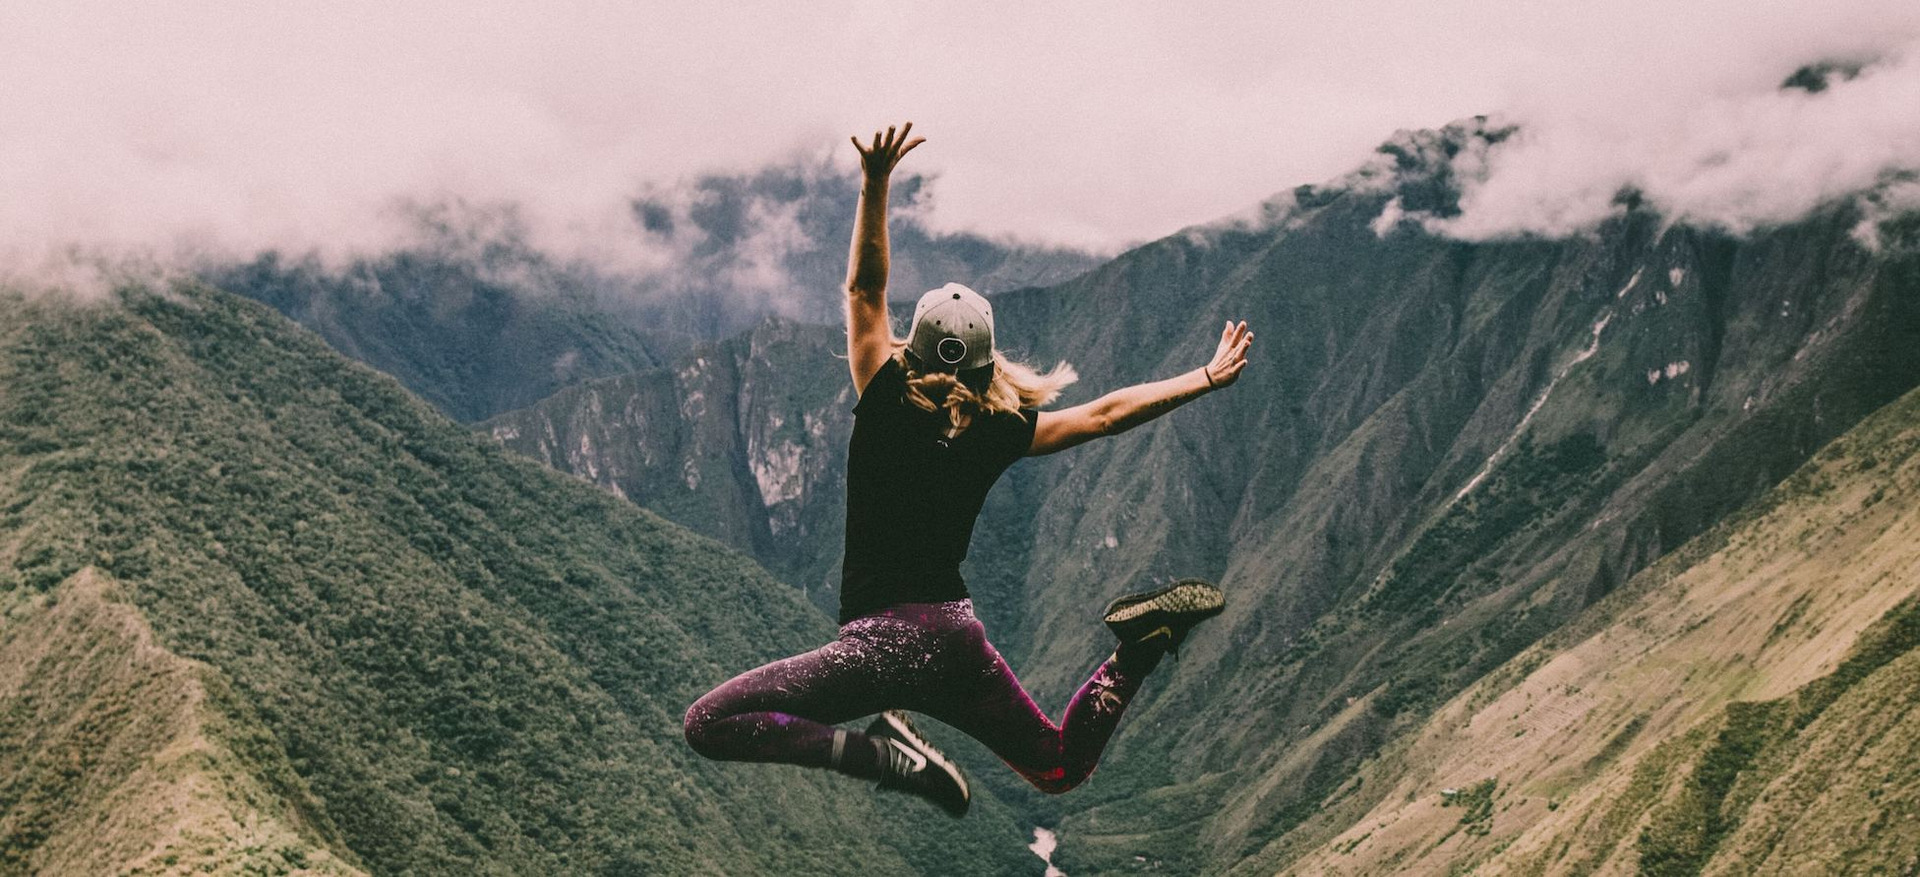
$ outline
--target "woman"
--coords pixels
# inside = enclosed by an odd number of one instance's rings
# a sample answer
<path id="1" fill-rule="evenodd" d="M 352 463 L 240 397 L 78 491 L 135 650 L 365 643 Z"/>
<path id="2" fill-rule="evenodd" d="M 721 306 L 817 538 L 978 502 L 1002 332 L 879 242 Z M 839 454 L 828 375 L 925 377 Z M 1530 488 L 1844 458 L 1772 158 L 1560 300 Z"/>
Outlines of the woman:
<path id="1" fill-rule="evenodd" d="M 1207 365 L 1167 380 L 1130 387 L 1063 411 L 1038 411 L 1076 376 L 1064 363 L 1043 375 L 994 351 L 992 306 L 964 285 L 952 284 L 921 297 L 907 340 L 893 338 L 885 306 L 889 253 L 885 214 L 891 170 L 925 138 L 908 139 L 910 124 L 875 135 L 869 147 L 854 139 L 864 172 L 848 278 L 848 355 L 858 400 L 849 454 L 840 638 L 820 648 L 746 672 L 711 691 L 690 707 L 684 724 L 689 745 L 707 758 L 820 766 L 928 798 L 956 817 L 965 814 L 971 796 L 962 772 L 917 732 L 900 710 L 924 712 L 978 739 L 1040 790 L 1064 793 L 1090 776 L 1128 701 L 1148 673 L 1198 622 L 1221 612 L 1223 594 L 1207 583 L 1189 580 L 1110 603 L 1104 619 L 1121 642 L 1075 695 L 1057 726 L 1034 704 L 975 618 L 959 570 L 984 496 L 1003 471 L 1021 456 L 1048 454 L 1132 428 L 1239 378 L 1253 336 L 1244 322 L 1227 324 Z M 833 726 L 875 713 L 881 714 L 863 733 Z"/>

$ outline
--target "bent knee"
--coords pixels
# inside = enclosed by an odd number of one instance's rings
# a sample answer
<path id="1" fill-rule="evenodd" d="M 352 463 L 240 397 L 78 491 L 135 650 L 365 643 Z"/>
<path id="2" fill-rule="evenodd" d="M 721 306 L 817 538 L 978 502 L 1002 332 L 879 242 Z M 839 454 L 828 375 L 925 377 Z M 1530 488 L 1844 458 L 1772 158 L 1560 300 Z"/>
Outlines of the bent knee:
<path id="1" fill-rule="evenodd" d="M 1091 771 L 1070 771 L 1062 767 L 1055 767 L 1043 771 L 1017 770 L 1028 782 L 1041 792 L 1048 795 L 1060 795 L 1075 789 L 1090 776 Z"/>
<path id="2" fill-rule="evenodd" d="M 690 706 L 683 719 L 683 735 L 689 747 L 702 756 L 710 759 L 718 757 L 715 744 L 710 731 L 713 722 L 719 718 L 716 712 L 706 705 L 704 699 Z"/>
<path id="3" fill-rule="evenodd" d="M 1061 795 L 1071 791 L 1083 783 L 1087 779 L 1085 775 L 1067 777 L 1060 780 L 1034 783 L 1035 787 L 1047 795 Z"/>

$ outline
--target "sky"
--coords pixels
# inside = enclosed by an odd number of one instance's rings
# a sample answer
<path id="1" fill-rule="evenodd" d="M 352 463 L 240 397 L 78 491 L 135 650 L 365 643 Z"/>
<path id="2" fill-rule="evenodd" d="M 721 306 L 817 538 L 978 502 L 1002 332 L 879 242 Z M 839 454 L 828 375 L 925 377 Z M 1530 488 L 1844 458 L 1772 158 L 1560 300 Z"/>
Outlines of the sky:
<path id="1" fill-rule="evenodd" d="M 906 3 L 882 2 L 752 3 L 176 2 L 10 3 L 0 11 L 0 266 L 19 270 L 73 253 L 244 254 L 266 249 L 359 255 L 402 245 L 420 204 L 509 206 L 543 247 L 567 256 L 640 265 L 627 198 L 705 172 L 740 172 L 777 161 L 855 162 L 848 136 L 911 119 L 929 141 L 907 158 L 907 169 L 935 177 L 927 222 L 941 228 L 1112 251 L 1244 210 L 1274 193 L 1352 170 L 1392 133 L 1488 112 L 1523 134 L 1478 160 L 1461 216 L 1433 228 L 1467 237 L 1576 233 L 1604 216 L 1614 192 L 1629 184 L 1672 213 L 1736 230 L 1791 218 L 1818 202 L 1920 165 L 1920 2 L 1873 0 L 1585 0 L 1581 2 Z M 1825 59 L 1866 65 L 1861 77 L 1818 95 L 1778 89 L 1795 67 Z"/>

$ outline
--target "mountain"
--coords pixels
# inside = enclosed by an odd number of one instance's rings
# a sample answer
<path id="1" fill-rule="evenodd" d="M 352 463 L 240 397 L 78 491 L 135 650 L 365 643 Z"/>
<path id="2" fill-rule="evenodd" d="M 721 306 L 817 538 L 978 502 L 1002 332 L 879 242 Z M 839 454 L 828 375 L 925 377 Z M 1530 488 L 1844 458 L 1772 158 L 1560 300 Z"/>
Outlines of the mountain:
<path id="1" fill-rule="evenodd" d="M 1655 874 L 1903 873 L 1920 865 L 1920 774 L 1910 758 L 1920 740 L 1920 424 L 1920 391 L 1914 391 L 1854 428 L 1760 500 L 1695 539 L 1462 693 L 1357 775 L 1305 829 L 1349 825 L 1286 869 L 1299 874 L 1483 873 L 1488 874 Z M 1234 873 L 1270 874 L 1295 851 L 1269 848 L 1239 863 Z M 1352 802 L 1368 786 L 1380 789 L 1367 806 Z"/>
<path id="2" fill-rule="evenodd" d="M 823 163 L 774 165 L 748 174 L 710 174 L 673 186 L 652 188 L 634 199 L 630 245 L 656 266 L 615 270 L 569 260 L 539 250 L 512 210 L 456 203 L 415 209 L 417 239 L 386 253 L 335 264 L 269 252 L 244 262 L 207 264 L 198 271 L 208 283 L 260 300 L 318 333 L 339 351 L 388 373 L 447 414 L 469 422 L 528 405 L 580 380 L 668 364 L 696 343 L 731 336 L 769 315 L 828 324 L 840 320 L 848 244 L 859 185 L 857 173 Z M 1061 281 L 1098 263 L 1090 253 L 929 229 L 922 220 L 933 196 L 929 179 L 906 175 L 895 185 L 893 243 L 902 260 L 894 279 L 901 296 L 953 280 L 994 291 Z"/>
<path id="3" fill-rule="evenodd" d="M 534 251 L 508 243 L 473 254 L 454 249 L 429 248 L 387 254 L 334 270 L 313 259 L 294 259 L 267 252 L 246 263 L 211 267 L 201 272 L 207 282 L 265 303 L 321 336 L 339 352 L 379 369 L 448 415 L 466 421 L 536 400 L 583 378 L 649 367 L 671 359 L 672 340 L 648 331 L 645 321 L 615 306 L 591 274 L 557 265 Z"/>
<path id="4" fill-rule="evenodd" d="M 590 487 L 503 452 L 264 306 L 197 285 L 125 290 L 109 303 L 1 296 L 0 303 L 0 644 L 0 874 L 186 873 L 465 874 L 1007 873 L 1032 864 L 1009 810 L 987 795 L 964 822 L 821 772 L 704 762 L 681 739 L 680 714 L 699 693 L 734 672 L 827 640 L 832 624 L 743 556 Z"/>
<path id="5" fill-rule="evenodd" d="M 799 586 L 829 612 L 837 610 L 838 572 L 844 521 L 844 460 L 854 398 L 843 355 L 844 330 L 770 318 L 742 335 L 700 348 L 679 366 L 584 382 L 531 407 L 484 422 L 478 427 L 509 446 L 561 470 L 579 475 L 690 527 L 754 554 L 770 571 Z"/>
<path id="6" fill-rule="evenodd" d="M 1628 197 L 1615 218 L 1581 238 L 1466 241 L 1430 234 L 1412 217 L 1456 214 L 1460 190 L 1454 157 L 1496 150 L 1510 132 L 1473 119 L 1438 131 L 1400 132 L 1354 175 L 1282 194 L 1247 216 L 1151 242 L 1068 282 L 996 297 L 1002 343 L 1039 361 L 1071 360 L 1084 378 L 1063 403 L 1199 365 L 1225 319 L 1248 319 L 1259 334 L 1253 364 L 1239 385 L 1119 438 L 1017 465 L 988 502 L 968 568 L 969 584 L 1003 648 L 1044 703 L 1062 702 L 1108 637 L 1093 616 L 1108 597 L 1180 574 L 1217 578 L 1230 593 L 1227 614 L 1202 629 L 1147 692 L 1115 741 L 1113 761 L 1072 797 L 1024 802 L 1029 815 L 1059 829 L 1057 860 L 1068 873 L 1223 871 L 1244 860 L 1284 869 L 1331 828 L 1313 820 L 1366 768 L 1418 733 L 1445 704 L 1786 478 L 1822 446 L 1920 383 L 1920 223 L 1911 217 L 1872 224 L 1853 201 L 1833 202 L 1800 221 L 1739 236 L 1669 222 Z M 849 398 L 836 332 L 770 323 L 661 369 L 585 384 L 482 426 L 503 443 L 752 552 L 823 606 L 833 604 Z M 1347 797 L 1372 807 L 1381 788 Z"/>

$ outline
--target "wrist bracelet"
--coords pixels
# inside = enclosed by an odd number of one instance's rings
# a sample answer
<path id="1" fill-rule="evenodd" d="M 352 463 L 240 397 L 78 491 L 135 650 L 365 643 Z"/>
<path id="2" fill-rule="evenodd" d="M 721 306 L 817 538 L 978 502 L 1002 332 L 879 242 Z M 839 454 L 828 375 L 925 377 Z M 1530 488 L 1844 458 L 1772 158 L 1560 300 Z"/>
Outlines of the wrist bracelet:
<path id="1" fill-rule="evenodd" d="M 1203 375 L 1206 379 L 1210 390 L 1217 389 L 1217 388 L 1211 376 L 1210 368 L 1203 366 Z"/>

